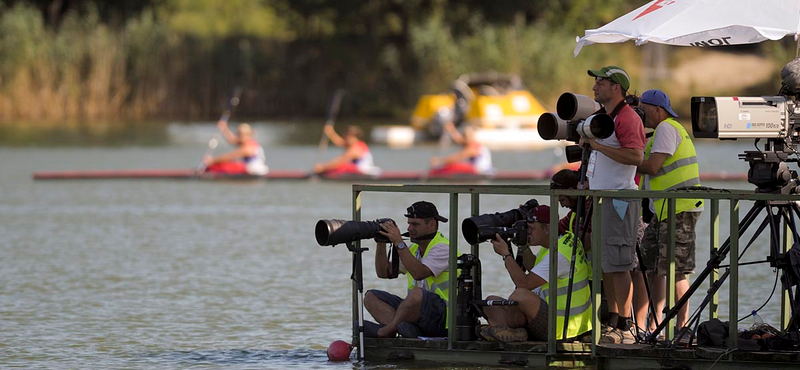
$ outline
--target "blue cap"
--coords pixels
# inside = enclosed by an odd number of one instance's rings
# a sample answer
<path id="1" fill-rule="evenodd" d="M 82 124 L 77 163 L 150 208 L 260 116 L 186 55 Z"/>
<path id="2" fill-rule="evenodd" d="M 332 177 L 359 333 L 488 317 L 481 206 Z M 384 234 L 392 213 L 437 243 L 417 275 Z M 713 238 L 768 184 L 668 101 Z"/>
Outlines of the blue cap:
<path id="1" fill-rule="evenodd" d="M 667 111 L 670 115 L 677 118 L 679 116 L 672 110 L 669 97 L 662 91 L 657 89 L 646 90 L 639 98 L 640 103 L 644 103 L 661 107 Z"/>

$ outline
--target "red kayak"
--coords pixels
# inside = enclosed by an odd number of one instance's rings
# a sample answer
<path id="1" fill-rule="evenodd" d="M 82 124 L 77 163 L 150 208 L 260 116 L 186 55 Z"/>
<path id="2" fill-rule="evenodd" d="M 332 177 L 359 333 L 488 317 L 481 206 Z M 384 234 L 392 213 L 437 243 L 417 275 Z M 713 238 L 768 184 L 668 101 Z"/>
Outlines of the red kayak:
<path id="1" fill-rule="evenodd" d="M 458 182 L 469 181 L 515 181 L 515 182 L 548 180 L 551 175 L 550 171 L 497 171 L 491 175 L 461 174 L 457 173 L 445 174 L 438 174 L 416 171 L 384 171 L 378 176 L 373 176 L 354 174 L 342 174 L 334 176 L 316 175 L 310 172 L 298 170 L 274 170 L 263 176 L 249 175 L 243 175 L 198 173 L 194 170 L 188 169 L 153 169 L 149 170 L 106 170 L 84 171 L 60 171 L 38 172 L 33 173 L 33 180 L 105 179 L 171 179 L 204 180 L 301 180 L 313 178 L 324 180 L 355 182 L 411 182 L 444 181 Z M 701 181 L 747 181 L 747 173 L 710 172 L 700 173 Z"/>

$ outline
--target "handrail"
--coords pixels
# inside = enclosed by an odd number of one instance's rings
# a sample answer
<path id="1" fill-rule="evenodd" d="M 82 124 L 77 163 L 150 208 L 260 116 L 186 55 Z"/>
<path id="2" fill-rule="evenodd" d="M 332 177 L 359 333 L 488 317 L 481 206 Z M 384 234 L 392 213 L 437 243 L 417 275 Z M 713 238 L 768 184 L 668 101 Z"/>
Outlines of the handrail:
<path id="1" fill-rule="evenodd" d="M 361 192 L 417 193 L 450 194 L 449 219 L 453 222 L 450 226 L 450 271 L 457 271 L 456 258 L 458 247 L 458 194 L 470 194 L 471 215 L 478 215 L 480 194 L 548 196 L 551 209 L 551 220 L 558 218 L 558 195 L 581 196 L 593 196 L 593 230 L 600 230 L 600 204 L 604 198 L 666 198 L 668 208 L 668 230 L 667 251 L 670 262 L 668 267 L 666 307 L 670 308 L 674 302 L 674 291 L 675 215 L 676 199 L 699 199 L 710 200 L 709 215 L 711 219 L 710 244 L 712 251 L 719 248 L 719 200 L 730 201 L 730 256 L 738 256 L 739 218 L 739 201 L 800 202 L 800 195 L 784 195 L 761 193 L 743 190 L 726 190 L 706 189 L 701 191 L 601 190 L 550 189 L 547 185 L 463 185 L 421 184 L 353 184 L 353 215 L 355 220 L 360 220 Z M 600 334 L 599 312 L 601 268 L 600 253 L 593 253 L 593 279 L 592 296 L 593 328 L 592 355 L 596 355 L 596 347 Z M 729 315 L 733 323 L 738 316 L 738 260 L 731 257 L 730 270 L 730 282 Z M 557 304 L 548 306 L 548 355 L 557 354 L 555 319 Z M 452 349 L 456 338 L 456 304 L 448 304 L 449 318 L 448 349 Z M 457 273 L 450 273 L 450 302 L 456 302 Z M 718 302 L 715 294 L 708 311 L 710 319 L 717 316 Z M 550 222 L 551 245 L 557 245 L 557 222 Z M 734 349 L 737 343 L 736 330 L 730 330 L 729 342 Z M 592 233 L 592 244 L 600 246 L 601 242 L 601 233 Z M 550 253 L 550 265 L 556 264 L 557 253 Z M 667 327 L 667 338 L 672 338 L 672 322 Z M 710 276 L 710 285 L 716 281 L 717 274 L 715 270 Z M 550 289 L 551 302 L 556 302 L 555 289 Z M 354 301 L 354 320 L 358 320 L 358 310 Z M 471 251 L 477 255 L 479 246 L 471 245 Z M 551 268 L 551 282 L 556 278 L 556 270 Z M 782 294 L 782 307 L 786 307 L 785 294 Z M 354 300 L 359 295 L 354 291 Z M 782 313 L 782 322 L 787 314 Z"/>

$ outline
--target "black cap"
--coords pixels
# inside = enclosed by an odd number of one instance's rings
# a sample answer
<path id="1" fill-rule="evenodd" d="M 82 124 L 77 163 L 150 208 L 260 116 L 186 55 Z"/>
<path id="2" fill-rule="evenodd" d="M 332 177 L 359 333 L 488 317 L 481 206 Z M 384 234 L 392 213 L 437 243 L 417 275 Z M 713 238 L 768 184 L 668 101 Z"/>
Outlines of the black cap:
<path id="1" fill-rule="evenodd" d="M 435 205 L 429 202 L 425 201 L 418 201 L 413 204 L 407 208 L 407 213 L 403 216 L 410 218 L 433 218 L 437 220 L 437 221 L 446 222 L 449 220 L 439 214 Z"/>

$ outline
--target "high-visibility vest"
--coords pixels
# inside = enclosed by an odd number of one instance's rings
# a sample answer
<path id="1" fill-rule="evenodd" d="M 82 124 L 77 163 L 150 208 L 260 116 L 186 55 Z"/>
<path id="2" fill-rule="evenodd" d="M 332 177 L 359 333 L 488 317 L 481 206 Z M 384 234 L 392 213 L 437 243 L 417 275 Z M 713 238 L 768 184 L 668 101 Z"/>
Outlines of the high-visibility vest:
<path id="1" fill-rule="evenodd" d="M 566 338 L 574 338 L 592 329 L 591 298 L 589 283 L 589 270 L 586 263 L 586 258 L 581 242 L 578 241 L 576 254 L 575 266 L 569 313 L 566 312 L 566 304 L 569 281 L 569 276 L 557 279 L 557 318 L 556 323 L 557 327 L 557 339 L 564 339 L 563 330 L 565 316 L 569 321 L 568 330 Z M 558 250 L 571 264 L 572 258 L 572 249 L 574 234 L 568 231 L 558 239 Z M 542 262 L 549 263 L 549 259 L 546 259 L 549 254 L 549 248 L 542 248 L 537 256 L 535 266 Z M 549 306 L 549 282 L 540 287 Z"/>
<path id="2" fill-rule="evenodd" d="M 450 272 L 447 270 L 442 272 L 437 276 L 432 276 L 428 277 L 424 280 L 425 286 L 423 289 L 436 293 L 440 297 L 447 303 L 449 299 L 449 287 L 450 283 L 449 278 Z M 426 256 L 431 250 L 434 245 L 441 244 L 445 244 L 449 246 L 449 240 L 439 232 L 437 232 L 433 239 L 429 243 L 424 253 L 420 258 L 420 260 Z M 407 273 L 408 289 L 409 294 L 416 286 L 416 281 L 410 273 Z M 415 243 L 408 248 L 412 255 L 416 256 L 419 245 Z M 445 318 L 447 324 L 447 315 Z"/>
<path id="3" fill-rule="evenodd" d="M 674 154 L 668 157 L 655 175 L 649 175 L 650 190 L 666 190 L 684 187 L 701 186 L 699 175 L 699 170 L 695 148 L 686 130 L 673 117 L 663 120 L 678 130 L 682 139 Z M 703 204 L 702 199 L 676 199 L 676 214 L 699 207 Z M 659 221 L 666 219 L 667 206 L 664 198 L 659 198 L 654 201 L 655 214 Z M 645 159 L 649 158 L 656 132 L 647 143 L 645 150 Z M 640 182 L 640 190 L 644 184 Z"/>

